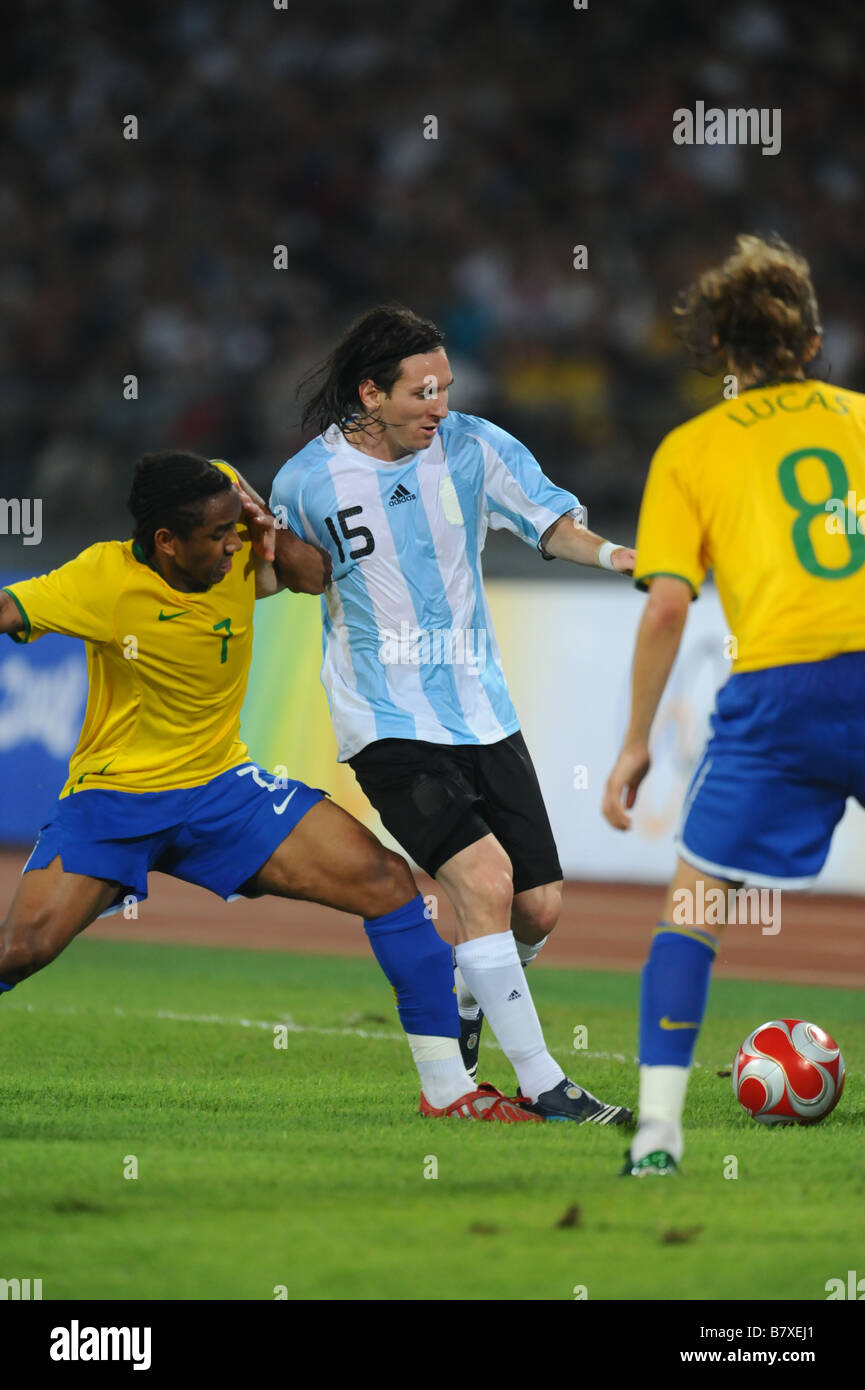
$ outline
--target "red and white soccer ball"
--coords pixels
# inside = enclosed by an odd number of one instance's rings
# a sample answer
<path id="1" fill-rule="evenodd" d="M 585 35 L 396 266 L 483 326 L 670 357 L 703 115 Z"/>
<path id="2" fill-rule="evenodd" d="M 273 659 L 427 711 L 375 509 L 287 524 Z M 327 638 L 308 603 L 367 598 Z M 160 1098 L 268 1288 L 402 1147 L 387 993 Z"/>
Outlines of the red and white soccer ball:
<path id="1" fill-rule="evenodd" d="M 765 1023 L 753 1031 L 739 1049 L 733 1066 L 732 1081 L 734 1093 L 742 1106 L 756 1121 L 768 1125 L 813 1124 L 826 1117 L 834 1108 L 842 1093 L 845 1079 L 845 1066 L 840 1050 L 832 1037 L 814 1023 L 793 1019 L 781 1019 Z"/>

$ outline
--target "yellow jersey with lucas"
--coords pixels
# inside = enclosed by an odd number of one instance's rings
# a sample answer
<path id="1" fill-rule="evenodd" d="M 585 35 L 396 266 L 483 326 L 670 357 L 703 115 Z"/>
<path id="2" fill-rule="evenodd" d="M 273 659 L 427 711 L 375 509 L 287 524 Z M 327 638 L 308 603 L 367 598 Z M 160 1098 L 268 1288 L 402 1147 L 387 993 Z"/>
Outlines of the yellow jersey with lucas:
<path id="1" fill-rule="evenodd" d="M 635 583 L 644 589 L 652 576 L 671 575 L 684 579 L 697 594 L 708 569 L 712 569 L 734 645 L 731 652 L 736 673 L 824 660 L 865 647 L 865 395 L 812 379 L 749 388 L 673 430 L 661 443 L 652 461 L 641 508 L 636 547 Z"/>

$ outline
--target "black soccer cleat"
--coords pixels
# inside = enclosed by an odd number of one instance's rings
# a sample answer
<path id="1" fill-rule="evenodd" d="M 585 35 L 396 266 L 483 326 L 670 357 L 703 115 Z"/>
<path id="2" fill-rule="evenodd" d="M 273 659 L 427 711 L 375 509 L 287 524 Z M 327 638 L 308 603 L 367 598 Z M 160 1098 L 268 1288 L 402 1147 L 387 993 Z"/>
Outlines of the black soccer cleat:
<path id="1" fill-rule="evenodd" d="M 476 1080 L 478 1064 L 479 1044 L 484 1015 L 481 1010 L 476 1020 L 460 1019 L 461 1032 L 460 1041 L 460 1049 L 464 1067 L 472 1080 Z"/>
<path id="2" fill-rule="evenodd" d="M 520 1095 L 517 1100 L 532 1113 L 540 1115 L 547 1121 L 571 1121 L 577 1123 L 592 1123 L 600 1125 L 627 1125 L 633 1121 L 633 1113 L 624 1106 L 605 1104 L 592 1094 L 565 1077 L 556 1087 L 541 1094 L 535 1103 Z"/>

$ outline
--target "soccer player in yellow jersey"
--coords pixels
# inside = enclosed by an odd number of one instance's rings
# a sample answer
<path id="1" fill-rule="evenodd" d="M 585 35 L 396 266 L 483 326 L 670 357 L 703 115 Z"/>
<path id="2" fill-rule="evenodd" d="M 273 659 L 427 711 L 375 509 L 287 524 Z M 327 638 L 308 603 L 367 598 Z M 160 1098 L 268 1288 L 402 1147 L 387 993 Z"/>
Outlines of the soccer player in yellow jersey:
<path id="1" fill-rule="evenodd" d="M 865 498 L 865 396 L 804 375 L 819 348 L 821 329 L 808 264 L 779 239 L 739 236 L 734 253 L 684 291 L 678 310 L 685 340 L 698 356 L 713 354 L 738 381 L 738 392 L 666 436 L 652 460 L 639 519 L 635 583 L 650 593 L 636 641 L 630 721 L 621 752 L 606 786 L 603 811 L 612 826 L 626 831 L 639 786 L 649 770 L 649 734 L 680 640 L 689 606 L 712 568 L 732 639 L 733 672 L 718 693 L 711 736 L 688 789 L 677 839 L 679 862 L 642 976 L 639 1125 L 624 1171 L 635 1176 L 674 1173 L 683 1149 L 681 1118 L 694 1048 L 703 1017 L 720 928 L 686 906 L 724 901 L 740 885 L 803 889 L 818 875 L 849 795 L 865 804 L 865 541 L 856 513 Z"/>
<path id="2" fill-rule="evenodd" d="M 240 737 L 240 716 L 252 654 L 254 599 L 271 595 L 284 585 L 320 592 L 327 579 L 324 557 L 296 537 L 276 532 L 272 516 L 229 466 L 180 451 L 145 456 L 137 465 L 129 504 L 135 523 L 133 540 L 95 544 L 57 571 L 0 590 L 0 632 L 26 643 L 52 631 L 84 639 L 88 651 L 89 697 L 80 739 L 53 820 L 42 830 L 0 934 L 0 996 L 55 958 L 78 933 L 129 895 L 146 898 L 148 871 L 155 868 L 229 898 L 267 894 L 313 901 L 361 915 L 375 955 L 395 991 L 400 1015 L 422 1080 L 422 1113 L 521 1123 L 533 1118 L 490 1086 L 476 1087 L 461 1061 L 451 951 L 433 929 L 407 864 L 316 788 L 270 776 L 252 761 Z"/>

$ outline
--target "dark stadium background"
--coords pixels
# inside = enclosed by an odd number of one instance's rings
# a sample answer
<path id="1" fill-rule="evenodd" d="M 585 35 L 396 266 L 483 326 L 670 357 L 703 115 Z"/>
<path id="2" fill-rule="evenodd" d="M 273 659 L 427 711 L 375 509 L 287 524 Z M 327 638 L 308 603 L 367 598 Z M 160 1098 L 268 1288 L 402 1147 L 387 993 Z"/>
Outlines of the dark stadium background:
<path id="1" fill-rule="evenodd" d="M 525 440 L 551 476 L 586 502 L 592 528 L 630 541 L 648 461 L 662 434 L 707 401 L 705 385 L 686 369 L 670 328 L 669 304 L 677 287 L 743 229 L 777 229 L 809 256 L 821 299 L 826 344 L 817 372 L 853 388 L 865 388 L 862 275 L 865 153 L 861 64 L 865 23 L 860 5 L 749 0 L 724 5 L 631 0 L 575 11 L 569 0 L 435 0 L 296 3 L 104 3 L 100 0 L 32 0 L 17 6 L 2 55 L 3 158 L 0 179 L 0 494 L 44 499 L 44 541 L 38 552 L 0 535 L 0 568 L 45 568 L 76 553 L 85 541 L 128 533 L 123 504 L 130 465 L 142 451 L 172 444 L 229 458 L 263 488 L 300 441 L 294 387 L 352 316 L 380 300 L 398 299 L 443 323 L 457 376 L 453 407 L 487 415 Z M 682 148 L 672 142 L 672 111 L 700 99 L 721 106 L 782 107 L 782 153 L 773 159 L 752 147 Z M 544 577 L 550 570 L 510 537 L 491 537 L 488 570 Z M 123 377 L 138 376 L 139 399 L 123 400 Z M 588 246 L 588 270 L 571 266 L 575 244 Z M 123 117 L 138 117 L 138 140 L 123 139 Z M 288 269 L 272 268 L 276 244 L 288 247 Z M 438 117 L 438 140 L 422 138 L 427 115 Z"/>

